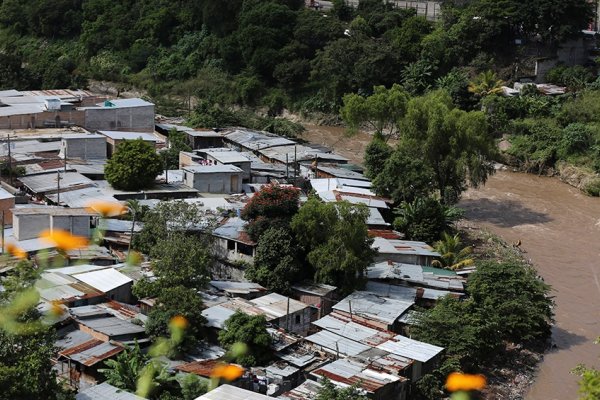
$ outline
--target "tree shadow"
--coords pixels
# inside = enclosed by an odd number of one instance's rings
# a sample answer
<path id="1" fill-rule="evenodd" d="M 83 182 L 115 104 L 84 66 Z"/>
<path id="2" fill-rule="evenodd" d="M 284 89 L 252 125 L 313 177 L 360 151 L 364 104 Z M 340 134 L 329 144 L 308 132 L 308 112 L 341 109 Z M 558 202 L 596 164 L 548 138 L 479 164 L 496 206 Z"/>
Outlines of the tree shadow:
<path id="1" fill-rule="evenodd" d="M 480 222 L 488 222 L 500 227 L 509 228 L 527 224 L 541 224 L 553 221 L 547 214 L 538 212 L 530 209 L 518 202 L 511 200 L 498 201 L 485 198 L 479 199 L 467 199 L 460 202 L 459 207 L 465 209 L 465 216 L 470 220 Z"/>
<path id="2" fill-rule="evenodd" d="M 589 339 L 584 336 L 571 332 L 569 332 L 558 326 L 554 325 L 552 328 L 551 344 L 547 351 L 550 352 L 565 350 L 567 350 L 574 346 L 581 344 L 589 340 Z"/>

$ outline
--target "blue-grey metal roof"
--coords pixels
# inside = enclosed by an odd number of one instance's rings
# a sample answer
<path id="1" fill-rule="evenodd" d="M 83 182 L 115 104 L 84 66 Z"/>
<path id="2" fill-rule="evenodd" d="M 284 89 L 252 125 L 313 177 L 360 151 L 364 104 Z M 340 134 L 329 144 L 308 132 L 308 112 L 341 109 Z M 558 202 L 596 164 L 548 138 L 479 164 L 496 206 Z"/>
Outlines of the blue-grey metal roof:
<path id="1" fill-rule="evenodd" d="M 99 318 L 81 320 L 80 323 L 98 332 L 103 333 L 111 337 L 113 336 L 117 336 L 142 333 L 145 331 L 144 327 L 132 323 L 115 317 L 103 317 Z"/>
<path id="2" fill-rule="evenodd" d="M 377 348 L 405 357 L 422 362 L 427 362 L 444 350 L 442 347 L 422 342 L 400 335 L 377 346 Z"/>
<path id="3" fill-rule="evenodd" d="M 143 400 L 143 398 L 138 396 L 134 394 L 118 388 L 111 385 L 108 382 L 104 382 L 98 385 L 93 386 L 80 392 L 76 395 L 76 400 Z"/>
<path id="4" fill-rule="evenodd" d="M 366 345 L 344 337 L 330 331 L 324 330 L 309 336 L 304 339 L 324 349 L 333 354 L 338 354 L 349 356 L 355 356 L 371 348 L 371 346 Z"/>
<path id="5" fill-rule="evenodd" d="M 413 306 L 414 301 L 406 301 L 398 300 L 386 297 L 369 292 L 361 291 L 356 291 L 340 301 L 340 302 L 333 306 L 333 309 L 381 322 L 391 325 L 405 312 Z"/>

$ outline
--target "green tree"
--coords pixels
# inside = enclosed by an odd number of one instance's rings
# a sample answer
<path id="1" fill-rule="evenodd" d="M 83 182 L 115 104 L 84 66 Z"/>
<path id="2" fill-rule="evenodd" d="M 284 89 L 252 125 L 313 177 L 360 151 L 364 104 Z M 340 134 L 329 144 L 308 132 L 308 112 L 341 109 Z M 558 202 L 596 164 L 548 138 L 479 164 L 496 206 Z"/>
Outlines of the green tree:
<path id="1" fill-rule="evenodd" d="M 146 254 L 150 254 L 156 244 L 167 236 L 172 234 L 185 232 L 196 229 L 199 225 L 209 230 L 215 223 L 214 218 L 208 215 L 202 211 L 199 205 L 187 203 L 178 199 L 177 201 L 165 201 L 161 202 L 153 209 L 145 213 L 142 221 L 144 224 L 141 231 L 134 236 L 133 245 L 134 248 L 141 251 Z"/>
<path id="2" fill-rule="evenodd" d="M 486 315 L 479 312 L 473 301 L 461 301 L 449 296 L 438 300 L 434 308 L 425 312 L 418 317 L 416 323 L 412 328 L 411 332 L 416 339 L 445 348 L 446 357 L 459 359 L 463 367 L 476 366 L 483 362 L 492 358 L 501 348 L 502 340 L 497 333 L 499 327 L 496 320 L 489 320 Z"/>
<path id="3" fill-rule="evenodd" d="M 387 144 L 380 135 L 376 134 L 367 146 L 365 150 L 364 161 L 366 171 L 365 174 L 369 179 L 375 179 L 384 169 L 387 161 L 393 153 L 392 147 Z"/>
<path id="4" fill-rule="evenodd" d="M 183 400 L 194 400 L 204 394 L 208 391 L 208 385 L 207 381 L 202 379 L 196 375 L 188 374 L 180 381 Z"/>
<path id="5" fill-rule="evenodd" d="M 334 385 L 329 379 L 325 377 L 321 382 L 322 386 L 319 390 L 314 400 L 366 400 L 367 397 L 359 393 L 360 382 L 351 386 L 344 388 L 339 388 Z"/>
<path id="6" fill-rule="evenodd" d="M 137 340 L 134 345 L 128 347 L 124 350 L 114 359 L 105 361 L 106 368 L 99 370 L 104 376 L 109 384 L 121 389 L 134 393 L 137 389 L 137 382 L 145 365 L 149 361 L 149 357 L 141 351 Z"/>
<path id="7" fill-rule="evenodd" d="M 505 83 L 503 81 L 497 78 L 496 74 L 493 71 L 489 70 L 478 74 L 473 81 L 469 83 L 468 90 L 475 95 L 479 97 L 484 97 L 489 95 L 500 94 L 502 93 L 502 87 Z"/>
<path id="8" fill-rule="evenodd" d="M 298 251 L 291 234 L 288 230 L 280 228 L 269 228 L 263 233 L 259 239 L 255 257 L 252 265 L 247 268 L 244 275 L 250 280 L 258 283 L 278 293 L 285 293 L 289 292 L 291 284 L 297 279 L 300 271 L 300 266 L 298 260 Z"/>
<path id="9" fill-rule="evenodd" d="M 163 171 L 163 166 L 160 157 L 151 144 L 145 142 L 141 139 L 123 141 L 118 145 L 116 151 L 108 161 L 105 167 L 105 175 L 107 180 L 114 188 L 122 190 L 138 190 L 150 187 L 152 186 L 157 175 Z"/>
<path id="10" fill-rule="evenodd" d="M 253 240 L 257 241 L 265 230 L 271 227 L 287 227 L 291 219 L 298 210 L 299 204 L 299 192 L 296 188 L 277 185 L 268 185 L 262 187 L 248 202 L 242 211 L 241 218 L 250 222 L 246 229 Z"/>
<path id="11" fill-rule="evenodd" d="M 185 351 L 193 348 L 203 336 L 203 331 L 206 320 L 202 314 L 203 303 L 197 291 L 183 286 L 176 286 L 174 287 L 166 287 L 161 290 L 158 296 L 156 304 L 150 312 L 148 316 L 148 320 L 146 324 L 146 331 L 151 338 L 168 337 L 170 336 L 168 325 L 172 318 L 178 316 L 184 317 L 188 322 L 188 327 L 185 331 L 185 339 L 175 348 L 175 352 Z"/>
<path id="12" fill-rule="evenodd" d="M 432 170 L 422 157 L 415 157 L 409 146 L 400 144 L 385 161 L 382 169 L 373 179 L 372 185 L 374 190 L 378 195 L 391 198 L 397 205 L 403 201 L 412 202 L 418 197 L 429 196 L 434 190 L 434 174 Z"/>
<path id="13" fill-rule="evenodd" d="M 444 205 L 434 198 L 428 197 L 426 198 L 416 198 L 412 203 L 403 202 L 396 211 L 397 216 L 394 222 L 394 228 L 406 234 L 406 239 L 413 240 L 417 240 L 432 244 L 437 240 L 441 238 L 443 233 L 451 229 L 453 223 L 461 217 L 461 213 L 454 207 Z"/>
<path id="14" fill-rule="evenodd" d="M 174 128 L 168 132 L 168 139 L 169 145 L 168 149 L 163 151 L 162 154 L 165 160 L 165 165 L 167 169 L 179 169 L 179 153 L 183 151 L 185 152 L 189 152 L 192 150 L 191 146 L 187 143 L 186 134 L 178 131 Z"/>
<path id="15" fill-rule="evenodd" d="M 366 223 L 369 213 L 368 207 L 361 205 L 354 205 L 347 202 L 325 203 L 315 197 L 311 196 L 294 217 L 291 224 L 292 229 L 299 243 L 307 254 L 307 259 L 315 272 L 315 281 L 337 286 L 342 293 L 349 293 L 361 286 L 366 268 L 373 260 L 375 252 L 371 247 L 373 240 L 369 237 Z"/>
<path id="16" fill-rule="evenodd" d="M 453 270 L 468 266 L 474 263 L 473 257 L 472 256 L 473 248 L 462 243 L 459 233 L 452 235 L 444 232 L 440 240 L 435 243 L 434 247 L 437 252 L 441 254 L 441 260 L 436 260 L 431 264 L 435 266 L 439 265 L 439 266 Z"/>
<path id="17" fill-rule="evenodd" d="M 60 400 L 73 398 L 57 382 L 56 372 L 51 361 L 55 354 L 55 345 L 56 335 L 54 329 L 43 322 L 41 314 L 36 307 L 39 302 L 39 296 L 32 286 L 39 273 L 29 262 L 20 262 L 15 270 L 9 271 L 8 276 L 2 281 L 4 289 L 0 298 L 0 385 L 1 389 L 0 394 L 0 400 L 16 400 L 39 399 Z"/>
<path id="18" fill-rule="evenodd" d="M 362 124 L 366 124 L 369 128 L 374 130 L 376 135 L 378 135 L 386 141 L 390 138 L 395 137 L 400 134 L 399 124 L 406 111 L 406 105 L 408 101 L 408 95 L 399 84 L 394 84 L 389 90 L 382 86 L 374 86 L 372 96 L 365 97 L 355 94 L 348 94 L 343 97 L 343 105 L 340 111 L 341 116 L 344 121 L 353 132 L 357 131 Z"/>
<path id="19" fill-rule="evenodd" d="M 210 264 L 212 260 L 206 240 L 180 233 L 174 233 L 159 241 L 151 250 L 152 262 L 152 269 L 159 282 L 162 287 L 167 287 L 182 286 L 193 289 L 199 290 L 209 281 Z"/>
<path id="20" fill-rule="evenodd" d="M 248 351 L 232 360 L 246 367 L 261 365 L 271 358 L 272 351 L 271 346 L 272 339 L 266 329 L 266 318 L 262 315 L 250 316 L 238 310 L 230 317 L 225 322 L 224 328 L 219 334 L 219 342 L 225 349 L 229 350 L 238 343 L 243 343 L 247 346 Z"/>
<path id="21" fill-rule="evenodd" d="M 435 91 L 409 101 L 407 113 L 404 123 L 404 134 L 397 150 L 419 155 L 432 172 L 435 184 L 444 203 L 455 203 L 469 183 L 475 187 L 486 182 L 488 176 L 494 172 L 492 159 L 496 153 L 495 145 L 493 139 L 489 134 L 485 116 L 482 112 L 466 112 L 455 108 L 449 95 L 443 91 Z"/>
<path id="22" fill-rule="evenodd" d="M 550 333 L 552 318 L 552 300 L 548 297 L 549 287 L 538 278 L 535 271 L 530 267 L 517 262 L 507 262 L 499 263 L 495 261 L 478 263 L 476 272 L 470 276 L 467 290 L 476 305 L 489 320 L 498 324 L 498 331 L 500 338 L 517 343 L 522 343 L 547 337 Z"/>
<path id="23" fill-rule="evenodd" d="M 580 395 L 579 400 L 592 400 L 600 398 L 600 370 L 592 367 L 587 367 L 584 365 L 580 364 L 571 372 L 581 377 L 579 384 L 579 391 Z M 596 344 L 600 343 L 600 337 L 595 342 Z"/>

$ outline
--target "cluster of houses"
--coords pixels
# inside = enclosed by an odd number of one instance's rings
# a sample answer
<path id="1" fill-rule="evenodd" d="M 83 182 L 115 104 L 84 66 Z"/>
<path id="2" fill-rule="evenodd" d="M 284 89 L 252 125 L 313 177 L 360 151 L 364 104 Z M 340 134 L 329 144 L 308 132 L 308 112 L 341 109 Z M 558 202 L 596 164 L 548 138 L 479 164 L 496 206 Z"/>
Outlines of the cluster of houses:
<path id="1" fill-rule="evenodd" d="M 42 301 L 40 309 L 50 309 L 59 303 L 64 312 L 56 323 L 58 334 L 55 368 L 60 378 L 79 390 L 78 399 L 134 399 L 139 397 L 106 384 L 99 369 L 134 342 L 143 347 L 150 343 L 143 327 L 156 299 L 135 299 L 131 288 L 137 280 L 153 275 L 147 261 L 137 267 L 124 263 L 131 237 L 142 228 L 142 223 L 117 218 L 102 219 L 85 207 L 90 201 L 122 201 L 133 199 L 152 209 L 161 201 L 181 199 L 218 219 L 218 226 L 211 232 L 218 262 L 208 287 L 200 293 L 206 307 L 203 311 L 209 331 L 202 346 L 180 360 L 165 360 L 174 374 L 192 374 L 206 378 L 225 353 L 216 339 L 226 320 L 238 310 L 250 315 L 265 315 L 275 357 L 271 364 L 248 369 L 243 377 L 206 394 L 200 399 L 314 399 L 325 377 L 339 387 L 355 385 L 371 399 L 401 400 L 410 398 L 411 385 L 437 366 L 444 348 L 410 339 L 411 327 L 421 307 L 431 307 L 443 296 L 463 297 L 465 278 L 458 273 L 430 266 L 440 256 L 426 243 L 403 240 L 402 234 L 391 229 L 391 200 L 377 196 L 358 165 L 324 147 L 247 129 L 196 130 L 155 117 L 153 104 L 140 99 L 109 100 L 84 91 L 61 90 L 34 92 L 0 91 L 0 156 L 10 175 L 0 177 L 0 205 L 4 243 L 14 243 L 38 261 L 50 264 L 36 284 Z M 364 289 L 342 297 L 334 286 L 309 282 L 294 285 L 291 296 L 274 293 L 255 283 L 245 281 L 243 265 L 253 262 L 257 247 L 245 231 L 246 222 L 238 216 L 243 206 L 264 184 L 296 185 L 306 193 L 313 190 L 324 202 L 346 201 L 367 206 L 370 212 L 367 223 L 378 255 L 367 271 L 368 281 Z M 151 143 L 159 152 L 169 146 L 169 133 L 174 130 L 183 133 L 192 150 L 180 153 L 178 170 L 165 170 L 151 189 L 135 192 L 115 190 L 104 179 L 104 166 L 122 141 L 140 139 Z M 103 244 L 68 252 L 66 260 L 38 236 L 45 230 L 61 229 L 88 238 L 100 223 L 105 231 Z M 15 266 L 12 262 L 0 266 L 0 276 Z M 43 249 L 44 260 L 37 260 Z"/>

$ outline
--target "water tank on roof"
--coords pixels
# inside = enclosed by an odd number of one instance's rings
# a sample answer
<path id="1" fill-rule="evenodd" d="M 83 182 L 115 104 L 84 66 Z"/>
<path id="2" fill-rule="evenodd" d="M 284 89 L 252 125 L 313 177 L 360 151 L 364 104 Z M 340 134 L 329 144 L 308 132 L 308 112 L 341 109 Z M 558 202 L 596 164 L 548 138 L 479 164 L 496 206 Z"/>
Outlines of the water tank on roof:
<path id="1" fill-rule="evenodd" d="M 114 105 L 111 101 L 107 100 L 105 101 L 104 102 L 104 106 L 107 107 L 113 107 Z"/>
<path id="2" fill-rule="evenodd" d="M 52 98 L 47 98 L 49 99 L 45 99 L 45 102 L 46 110 L 51 111 L 60 111 L 61 107 L 61 103 L 60 99 Z"/>

